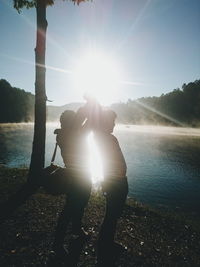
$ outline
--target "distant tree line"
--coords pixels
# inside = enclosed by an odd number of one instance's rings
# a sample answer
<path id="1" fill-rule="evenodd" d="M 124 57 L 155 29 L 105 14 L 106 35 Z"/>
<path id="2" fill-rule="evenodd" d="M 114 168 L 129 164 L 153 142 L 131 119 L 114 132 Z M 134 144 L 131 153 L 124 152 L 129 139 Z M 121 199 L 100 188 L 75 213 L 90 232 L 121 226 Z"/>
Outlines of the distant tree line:
<path id="1" fill-rule="evenodd" d="M 178 88 L 167 94 L 163 94 L 159 97 L 145 97 L 135 100 L 131 100 L 129 99 L 127 103 L 117 103 L 112 105 L 112 109 L 114 109 L 118 115 L 119 122 L 130 124 L 157 124 L 168 125 L 191 126 L 200 126 L 200 80 L 196 80 L 195 82 L 191 82 L 187 84 L 183 84 L 182 89 Z"/>
<path id="2" fill-rule="evenodd" d="M 34 99 L 35 99 L 34 95 L 21 89 L 13 87 L 6 80 L 2 79 L 0 81 L 0 123 L 15 122 L 26 122 L 33 121 L 34 107 Z"/>
<path id="3" fill-rule="evenodd" d="M 145 97 L 135 100 L 130 99 L 125 103 L 116 103 L 111 105 L 111 108 L 116 111 L 118 118 L 118 122 L 128 124 L 150 124 L 155 125 L 157 124 L 166 125 L 187 126 L 200 127 L 200 80 L 198 80 L 183 85 L 181 89 L 177 88 L 167 94 L 163 94 L 159 97 Z M 27 122 L 33 120 L 34 108 L 34 95 L 18 88 L 13 87 L 5 80 L 0 80 L 0 122 Z M 80 103 L 72 103 L 60 107 L 52 106 L 47 106 L 47 115 L 48 121 L 58 121 L 61 113 L 66 109 L 71 109 L 75 110 L 82 105 Z"/>

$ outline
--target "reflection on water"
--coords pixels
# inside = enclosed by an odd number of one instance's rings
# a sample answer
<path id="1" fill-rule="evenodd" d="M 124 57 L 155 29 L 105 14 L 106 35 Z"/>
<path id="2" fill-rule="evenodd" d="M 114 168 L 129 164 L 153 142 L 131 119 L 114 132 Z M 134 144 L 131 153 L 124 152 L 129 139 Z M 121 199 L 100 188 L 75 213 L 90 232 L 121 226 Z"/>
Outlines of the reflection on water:
<path id="1" fill-rule="evenodd" d="M 200 129 L 192 129 L 168 127 L 136 126 L 117 126 L 114 134 L 118 137 L 121 147 L 126 159 L 128 168 L 129 192 L 129 196 L 134 196 L 137 200 L 154 205 L 177 207 L 198 211 L 200 207 L 200 170 L 199 166 L 200 158 Z M 28 166 L 30 162 L 30 158 L 32 145 L 33 128 L 32 124 L 5 124 L 0 126 L 0 162 L 12 167 L 17 166 Z M 55 143 L 55 137 L 53 133 L 57 125 L 53 124 L 47 124 L 46 152 L 46 166 L 50 163 Z M 60 153 L 57 153 L 56 160 L 58 164 L 63 164 Z"/>
<path id="2" fill-rule="evenodd" d="M 29 164 L 31 152 L 32 143 L 33 135 L 33 124 L 26 124 L 20 123 L 22 124 L 0 124 L 0 163 L 2 163 L 12 167 L 19 166 L 28 166 Z"/>
<path id="3" fill-rule="evenodd" d="M 199 167 L 200 157 L 200 136 L 190 135 L 187 130 L 184 136 L 182 131 L 181 135 L 176 134 L 180 129 L 164 127 L 161 132 L 151 128 L 149 133 L 141 127 L 141 132 L 137 131 L 134 131 L 134 127 L 125 131 L 126 133 L 126 138 L 124 138 L 124 132 L 122 131 L 117 132 L 119 139 L 122 140 L 123 146 L 123 150 L 125 154 L 128 166 L 128 172 L 130 191 L 130 195 L 135 197 L 139 200 L 149 204 L 176 207 L 183 207 L 187 209 L 199 211 L 200 206 L 200 171 Z M 168 129 L 170 133 L 168 136 Z M 174 130 L 174 135 L 172 134 Z"/>

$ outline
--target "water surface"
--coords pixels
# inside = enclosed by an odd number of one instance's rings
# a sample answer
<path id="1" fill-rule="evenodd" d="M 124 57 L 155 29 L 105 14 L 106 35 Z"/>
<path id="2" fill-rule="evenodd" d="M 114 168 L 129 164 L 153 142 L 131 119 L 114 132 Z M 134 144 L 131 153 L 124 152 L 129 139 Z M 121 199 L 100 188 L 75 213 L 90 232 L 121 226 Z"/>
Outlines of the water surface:
<path id="1" fill-rule="evenodd" d="M 128 168 L 129 195 L 144 203 L 155 206 L 162 206 L 172 208 L 178 208 L 198 212 L 200 208 L 200 129 L 150 126 L 117 126 L 114 133 L 119 140 L 123 152 L 125 156 Z M 29 167 L 32 146 L 33 130 L 33 124 L 0 124 L 0 163 L 12 167 Z M 46 164 L 47 166 L 50 162 L 55 143 L 55 136 L 53 133 L 57 125 L 49 123 L 47 126 L 46 151 Z M 58 152 L 56 160 L 58 164 L 62 165 L 62 160 Z"/>

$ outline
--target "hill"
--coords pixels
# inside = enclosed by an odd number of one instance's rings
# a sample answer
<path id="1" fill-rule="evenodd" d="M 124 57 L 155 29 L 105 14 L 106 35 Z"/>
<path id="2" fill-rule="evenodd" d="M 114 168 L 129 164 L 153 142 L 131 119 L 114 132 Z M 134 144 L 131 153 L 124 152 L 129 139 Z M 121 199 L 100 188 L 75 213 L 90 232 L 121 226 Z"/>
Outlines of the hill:
<path id="1" fill-rule="evenodd" d="M 59 118 L 62 112 L 68 109 L 71 110 L 75 111 L 79 109 L 78 108 L 82 106 L 84 104 L 82 103 L 70 103 L 62 106 L 58 106 L 48 105 L 47 108 L 47 121 L 59 121 Z"/>
<path id="2" fill-rule="evenodd" d="M 195 81 L 187 84 L 183 84 L 182 89 L 178 88 L 166 94 L 163 94 L 159 97 L 145 97 L 135 100 L 129 99 L 127 103 L 117 103 L 112 105 L 111 108 L 115 110 L 118 115 L 118 118 L 120 122 L 128 124 L 150 124 L 155 125 L 159 124 L 164 125 L 187 126 L 198 127 L 200 126 L 200 79 Z"/>
<path id="3" fill-rule="evenodd" d="M 19 88 L 13 87 L 5 80 L 1 78 L 0 83 L 0 123 L 15 122 L 24 122 L 33 121 L 34 103 L 35 99 L 34 95 Z"/>

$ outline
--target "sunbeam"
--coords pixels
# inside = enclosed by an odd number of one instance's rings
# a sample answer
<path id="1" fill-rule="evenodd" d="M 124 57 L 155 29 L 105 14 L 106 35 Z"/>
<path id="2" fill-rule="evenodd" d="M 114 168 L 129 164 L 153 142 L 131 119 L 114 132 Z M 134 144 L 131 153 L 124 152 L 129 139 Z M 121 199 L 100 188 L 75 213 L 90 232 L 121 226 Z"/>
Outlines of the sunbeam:
<path id="1" fill-rule="evenodd" d="M 155 113 L 164 118 L 168 119 L 168 120 L 177 124 L 180 126 L 184 127 L 188 127 L 189 126 L 185 124 L 165 114 L 151 107 L 146 104 L 145 104 L 138 100 L 136 100 L 137 103 L 148 110 L 149 110 Z"/>
<path id="2" fill-rule="evenodd" d="M 129 81 L 125 81 L 122 80 L 118 82 L 124 85 L 128 85 L 133 86 L 131 85 L 136 86 L 147 86 L 147 84 L 145 83 L 139 82 Z"/>
<path id="3" fill-rule="evenodd" d="M 117 101 L 114 97 L 115 95 L 120 93 L 120 85 L 131 86 L 148 86 L 145 83 L 139 82 L 120 80 L 121 73 L 114 62 L 110 61 L 104 54 L 100 54 L 93 56 L 89 55 L 85 55 L 85 57 L 77 62 L 77 66 L 73 69 L 64 69 L 48 65 L 44 65 L 38 64 L 37 65 L 46 69 L 70 75 L 72 77 L 74 84 L 72 85 L 77 92 L 81 95 L 84 95 L 86 92 L 93 96 L 104 105 L 108 105 Z M 0 57 L 8 58 L 8 59 L 27 64 L 35 66 L 35 62 L 9 55 L 0 53 Z"/>
<path id="4" fill-rule="evenodd" d="M 88 137 L 88 141 L 90 153 L 90 171 L 93 184 L 97 184 L 103 180 L 103 172 L 102 161 L 100 156 L 99 151 L 95 142 L 94 139 L 93 133 L 91 133 Z"/>
<path id="5" fill-rule="evenodd" d="M 150 3 L 153 0 L 147 0 L 147 1 L 144 6 L 141 10 L 138 15 L 135 19 L 133 23 L 128 30 L 125 36 L 120 43 L 117 44 L 113 51 L 113 53 L 117 53 L 128 40 L 135 29 L 137 25 L 141 19 Z"/>
<path id="6" fill-rule="evenodd" d="M 12 57 L 8 55 L 4 54 L 1 54 L 0 52 L 0 56 L 8 58 L 15 61 L 31 65 L 33 65 L 34 67 L 35 63 L 35 62 L 30 61 L 16 57 L 12 56 Z M 51 70 L 64 73 L 71 74 L 72 74 L 72 71 L 71 70 L 63 69 L 47 65 L 37 64 L 38 66 Z"/>

